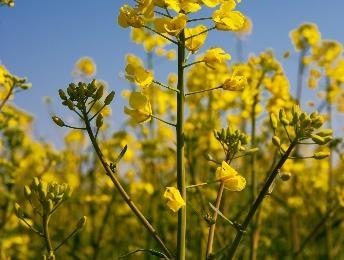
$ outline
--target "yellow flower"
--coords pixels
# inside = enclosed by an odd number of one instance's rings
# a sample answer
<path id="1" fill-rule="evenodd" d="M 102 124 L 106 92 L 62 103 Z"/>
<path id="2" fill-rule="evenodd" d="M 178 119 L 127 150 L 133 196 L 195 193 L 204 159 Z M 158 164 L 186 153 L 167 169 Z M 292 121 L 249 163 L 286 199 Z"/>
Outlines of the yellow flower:
<path id="1" fill-rule="evenodd" d="M 148 18 L 152 18 L 154 15 L 154 1 L 152 0 L 138 0 L 136 1 L 135 1 L 137 6 L 136 11 L 136 12 L 141 14 Z"/>
<path id="2" fill-rule="evenodd" d="M 143 27 L 144 23 L 143 18 L 139 16 L 138 12 L 135 9 L 128 5 L 125 5 L 120 8 L 120 12 L 118 18 L 118 23 L 121 27 L 126 28 L 130 26 L 133 27 L 138 28 Z"/>
<path id="3" fill-rule="evenodd" d="M 186 40 L 185 45 L 186 43 L 186 48 L 190 51 L 194 53 L 195 52 L 202 47 L 207 37 L 207 33 L 198 34 L 200 33 L 208 29 L 207 28 L 207 27 L 203 25 L 198 25 L 198 26 L 193 28 L 189 28 L 185 29 L 185 36 L 186 38 L 191 37 L 190 39 Z M 192 38 L 193 35 L 198 35 L 193 37 Z"/>
<path id="4" fill-rule="evenodd" d="M 124 113 L 125 113 L 132 117 L 133 123 L 142 123 L 150 120 L 152 111 L 150 102 L 149 101 L 147 97 L 140 92 L 132 92 L 129 97 L 129 104 L 132 109 L 130 109 L 127 107 L 124 108 Z"/>
<path id="5" fill-rule="evenodd" d="M 225 188 L 232 191 L 241 191 L 245 188 L 246 184 L 246 181 L 244 177 L 240 176 L 236 170 L 235 170 L 229 165 L 224 161 L 223 160 L 221 167 L 218 167 L 216 171 L 216 179 L 219 180 L 225 184 Z"/>
<path id="6" fill-rule="evenodd" d="M 149 71 L 144 69 L 142 66 L 135 64 L 128 63 L 125 69 L 126 74 L 125 77 L 130 81 L 135 83 L 135 84 L 143 89 L 145 89 L 151 85 L 154 79 L 153 73 Z"/>
<path id="7" fill-rule="evenodd" d="M 167 206 L 174 212 L 176 212 L 182 207 L 186 205 L 186 204 L 179 191 L 179 190 L 173 187 L 166 187 L 166 189 L 163 195 L 167 202 Z"/>
<path id="8" fill-rule="evenodd" d="M 165 24 L 164 27 L 167 33 L 173 36 L 178 36 L 181 31 L 185 28 L 187 21 L 187 16 L 184 14 L 179 14 L 179 15 L 173 18 L 174 19 L 169 19 L 168 23 Z"/>
<path id="9" fill-rule="evenodd" d="M 173 36 L 178 36 L 181 31 L 185 28 L 187 21 L 187 16 L 184 14 L 180 14 L 175 17 L 171 19 L 172 18 L 165 18 L 167 17 L 160 18 L 156 18 L 154 21 L 155 30 L 160 33 L 167 33 Z"/>
<path id="10" fill-rule="evenodd" d="M 239 70 L 234 70 L 234 71 L 231 77 L 225 80 L 225 81 L 223 84 L 223 88 L 224 90 L 237 91 L 243 90 L 247 85 L 247 79 L 245 75 Z"/>
<path id="11" fill-rule="evenodd" d="M 220 63 L 221 64 L 226 62 L 226 60 L 230 60 L 231 59 L 231 55 L 227 54 L 223 49 L 219 48 L 211 48 L 207 50 L 204 57 L 203 56 L 203 60 L 207 66 L 214 69 L 216 65 Z"/>
<path id="12" fill-rule="evenodd" d="M 245 21 L 245 17 L 242 13 L 238 11 L 234 11 L 235 5 L 236 7 L 236 3 L 234 0 L 230 0 L 225 2 L 220 6 L 219 10 L 216 10 L 213 14 L 212 18 L 214 22 L 216 27 L 218 30 L 229 31 L 237 31 L 242 29 L 244 25 Z"/>
<path id="13" fill-rule="evenodd" d="M 224 1 L 222 0 L 202 0 L 202 3 L 207 6 L 211 8 L 213 8 L 217 6 L 218 5 Z"/>
<path id="14" fill-rule="evenodd" d="M 173 10 L 178 13 L 182 11 L 186 13 L 195 12 L 196 12 L 201 9 L 201 7 L 197 0 L 165 0 L 165 2 L 169 8 Z"/>
<path id="15" fill-rule="evenodd" d="M 318 64 L 320 66 L 326 67 L 331 64 L 338 58 L 340 57 L 342 53 L 343 47 L 339 42 L 331 40 L 322 40 L 320 44 L 312 48 L 312 57 Z"/>
<path id="16" fill-rule="evenodd" d="M 243 27 L 239 30 L 236 32 L 239 37 L 241 37 L 246 36 L 251 34 L 253 25 L 251 19 L 250 19 L 247 17 L 245 17 L 245 21 Z"/>
<path id="17" fill-rule="evenodd" d="M 96 73 L 96 65 L 92 59 L 93 58 L 86 57 L 82 57 L 77 61 L 76 66 L 77 72 L 84 76 L 89 77 L 91 77 L 95 75 Z"/>
<path id="18" fill-rule="evenodd" d="M 296 50 L 300 50 L 304 49 L 309 46 L 314 46 L 320 41 L 320 37 L 321 37 L 317 27 L 315 24 L 307 23 L 301 25 L 290 33 L 290 37 L 294 45 Z"/>

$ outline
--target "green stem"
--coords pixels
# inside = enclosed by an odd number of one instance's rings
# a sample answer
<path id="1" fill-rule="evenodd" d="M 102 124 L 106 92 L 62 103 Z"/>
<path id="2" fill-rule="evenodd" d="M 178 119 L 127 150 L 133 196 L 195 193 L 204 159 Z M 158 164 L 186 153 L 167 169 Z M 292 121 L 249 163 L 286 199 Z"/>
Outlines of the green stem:
<path id="1" fill-rule="evenodd" d="M 49 229 L 48 225 L 49 225 L 50 216 L 45 212 L 44 214 L 43 212 L 43 218 L 42 216 L 43 222 L 43 230 L 46 246 L 46 248 L 49 256 L 52 252 L 53 254 L 53 250 L 50 238 Z"/>
<path id="2" fill-rule="evenodd" d="M 177 121 L 176 128 L 177 150 L 177 186 L 182 197 L 186 202 L 186 185 L 184 163 L 184 131 L 183 127 L 184 119 L 184 98 L 185 100 L 184 91 L 184 67 L 183 67 L 185 56 L 185 34 L 183 30 L 179 35 L 178 52 L 178 82 L 177 87 L 179 91 L 177 94 Z M 184 260 L 185 256 L 186 228 L 186 207 L 182 207 L 178 213 L 178 223 L 177 246 L 177 260 Z"/>
<path id="3" fill-rule="evenodd" d="M 186 96 L 202 93 L 207 92 L 218 89 L 222 88 L 223 87 L 222 85 L 220 86 L 214 87 L 209 89 L 199 90 L 200 91 L 189 92 L 184 95 Z"/>
<path id="4" fill-rule="evenodd" d="M 217 254 L 221 254 L 225 251 L 227 251 L 225 259 L 231 259 L 233 258 L 238 247 L 240 243 L 244 233 L 252 220 L 268 192 L 271 186 L 279 172 L 281 168 L 286 161 L 293 150 L 297 143 L 295 139 L 290 145 L 287 150 L 285 154 L 283 154 L 279 161 L 274 168 L 267 179 L 257 197 L 251 207 L 241 227 L 241 230 L 237 231 L 236 237 L 235 238 L 231 245 L 226 247 Z"/>
<path id="5" fill-rule="evenodd" d="M 124 200 L 130 208 L 140 221 L 143 226 L 145 227 L 160 246 L 161 248 L 169 258 L 173 258 L 173 256 L 169 249 L 166 246 L 154 228 L 137 207 L 134 203 L 121 184 L 115 175 L 110 168 L 103 155 L 97 142 L 93 132 L 91 128 L 90 121 L 87 116 L 85 109 L 83 113 L 86 129 L 92 144 L 103 167 L 106 173 L 109 177 L 117 189 Z"/>
<path id="6" fill-rule="evenodd" d="M 211 225 L 209 229 L 207 246 L 206 257 L 208 258 L 212 253 L 214 236 L 215 232 L 215 228 L 218 214 L 218 211 L 215 211 L 213 217 L 213 221 L 214 221 Z M 221 203 L 222 196 L 223 194 L 225 182 L 221 182 L 217 195 L 216 201 L 215 202 L 215 206 L 217 210 L 219 210 Z"/>

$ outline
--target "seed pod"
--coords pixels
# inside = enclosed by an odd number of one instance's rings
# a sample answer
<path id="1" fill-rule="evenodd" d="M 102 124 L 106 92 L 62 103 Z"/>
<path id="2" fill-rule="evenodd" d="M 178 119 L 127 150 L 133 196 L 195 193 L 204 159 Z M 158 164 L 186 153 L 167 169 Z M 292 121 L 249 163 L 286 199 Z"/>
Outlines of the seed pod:
<path id="1" fill-rule="evenodd" d="M 105 98 L 104 103 L 105 105 L 109 105 L 112 101 L 115 95 L 115 92 L 113 91 L 111 92 L 109 93 L 111 94 L 107 94 L 109 95 Z"/>
<path id="2" fill-rule="evenodd" d="M 316 143 L 321 145 L 324 144 L 325 140 L 324 138 L 315 134 L 311 134 L 311 139 Z"/>
<path id="3" fill-rule="evenodd" d="M 103 86 L 100 86 L 97 90 L 95 95 L 94 98 L 96 100 L 98 100 L 103 96 L 104 88 Z"/>
<path id="4" fill-rule="evenodd" d="M 56 116 L 53 116 L 52 119 L 56 125 L 61 126 L 59 127 L 63 127 L 65 125 L 62 119 Z"/>
<path id="5" fill-rule="evenodd" d="M 275 146 L 280 147 L 281 143 L 280 142 L 280 138 L 277 136 L 273 136 L 272 141 Z"/>
<path id="6" fill-rule="evenodd" d="M 63 100 L 67 100 L 67 97 L 65 93 L 62 89 L 59 89 L 58 93 L 59 93 L 60 98 Z"/>
<path id="7" fill-rule="evenodd" d="M 273 130 L 276 130 L 278 125 L 278 122 L 275 114 L 273 113 L 271 113 L 270 116 L 270 123 Z"/>
<path id="8" fill-rule="evenodd" d="M 280 175 L 281 180 L 284 181 L 288 181 L 291 177 L 291 173 L 289 172 L 282 172 Z"/>
<path id="9" fill-rule="evenodd" d="M 96 127 L 99 128 L 103 125 L 104 119 L 102 113 L 99 113 L 96 119 Z"/>
<path id="10" fill-rule="evenodd" d="M 314 153 L 313 157 L 318 160 L 326 158 L 330 156 L 330 153 L 328 152 L 318 152 Z"/>
<path id="11" fill-rule="evenodd" d="M 84 227 L 87 221 L 87 217 L 85 216 L 83 216 L 78 222 L 76 226 L 76 228 L 80 230 L 81 229 Z"/>

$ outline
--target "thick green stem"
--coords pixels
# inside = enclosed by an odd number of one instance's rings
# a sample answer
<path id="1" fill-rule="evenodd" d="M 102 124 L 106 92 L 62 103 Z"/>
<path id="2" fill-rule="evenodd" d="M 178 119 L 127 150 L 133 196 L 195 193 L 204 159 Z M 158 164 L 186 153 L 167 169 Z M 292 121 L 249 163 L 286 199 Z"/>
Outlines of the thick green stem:
<path id="1" fill-rule="evenodd" d="M 236 236 L 232 244 L 223 250 L 228 250 L 225 259 L 231 259 L 233 258 L 238 247 L 240 243 L 244 233 L 252 220 L 268 192 L 271 186 L 279 172 L 281 168 L 288 158 L 291 153 L 295 147 L 297 143 L 296 141 L 293 141 L 288 148 L 285 154 L 281 158 L 270 174 L 265 183 L 251 207 L 241 227 L 241 230 L 237 231 Z"/>
<path id="2" fill-rule="evenodd" d="M 46 247 L 48 254 L 49 255 L 53 254 L 53 250 L 50 238 L 49 229 L 48 227 L 49 223 L 50 216 L 46 213 L 44 213 L 42 219 L 43 217 L 43 229 L 44 235 L 46 246 Z"/>
<path id="3" fill-rule="evenodd" d="M 177 123 L 176 128 L 177 150 L 177 186 L 182 197 L 186 202 L 186 185 L 184 163 L 184 134 L 183 130 L 184 112 L 184 98 L 185 100 L 184 91 L 184 66 L 183 68 L 185 57 L 185 35 L 183 30 L 179 35 L 178 52 L 178 82 L 177 87 L 179 91 L 177 94 Z M 182 207 L 178 213 L 178 224 L 177 247 L 177 260 L 185 260 L 186 224 L 186 207 Z"/>
<path id="4" fill-rule="evenodd" d="M 218 213 L 219 212 L 215 211 L 213 217 L 213 221 L 214 221 L 211 225 L 209 229 L 208 237 L 207 248 L 206 257 L 208 258 L 212 253 L 214 236 L 215 232 L 216 223 L 218 215 Z M 224 189 L 224 182 L 221 182 L 217 195 L 217 197 L 215 203 L 215 208 L 219 210 Z"/>
<path id="5" fill-rule="evenodd" d="M 87 116 L 86 111 L 83 111 L 83 113 L 86 129 L 92 144 L 101 163 L 104 169 L 111 180 L 117 189 L 124 200 L 130 208 L 140 221 L 142 225 L 146 228 L 159 245 L 164 252 L 169 258 L 173 258 L 172 254 L 159 236 L 154 228 L 137 207 L 124 189 L 106 161 L 102 153 L 91 128 L 90 122 Z"/>

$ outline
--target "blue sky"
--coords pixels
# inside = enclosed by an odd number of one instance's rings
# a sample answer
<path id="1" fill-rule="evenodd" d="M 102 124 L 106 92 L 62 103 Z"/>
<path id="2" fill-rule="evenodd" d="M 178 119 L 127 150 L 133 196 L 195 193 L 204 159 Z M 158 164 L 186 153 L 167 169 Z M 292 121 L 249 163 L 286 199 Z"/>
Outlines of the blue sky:
<path id="1" fill-rule="evenodd" d="M 116 90 L 117 94 L 128 86 L 124 80 L 120 79 L 119 74 L 124 68 L 124 57 L 126 53 L 134 53 L 144 57 L 141 46 L 136 45 L 130 41 L 129 30 L 125 30 L 119 27 L 116 21 L 119 8 L 125 3 L 133 3 L 133 1 L 111 0 L 94 1 L 88 0 L 61 0 L 57 1 L 35 0 L 17 0 L 14 8 L 0 8 L 0 60 L 14 74 L 28 77 L 33 86 L 29 91 L 19 94 L 15 99 L 16 104 L 36 116 L 36 123 L 33 131 L 37 137 L 48 139 L 56 138 L 56 128 L 51 122 L 43 101 L 43 96 L 51 96 L 54 100 L 54 107 L 59 114 L 65 115 L 58 102 L 57 90 L 66 86 L 72 79 L 71 74 L 75 61 L 82 56 L 91 56 L 97 64 L 97 78 L 108 81 L 110 89 Z M 339 0 L 243 0 L 239 7 L 242 12 L 253 20 L 254 27 L 252 35 L 245 42 L 245 54 L 252 53 L 258 53 L 268 48 L 275 49 L 277 56 L 281 58 L 285 50 L 293 50 L 288 35 L 290 30 L 296 27 L 303 22 L 313 22 L 317 24 L 324 38 L 335 39 L 344 44 L 344 0 Z M 231 33 L 211 33 L 206 46 L 221 46 L 235 57 L 235 42 Z M 125 118 L 122 113 L 124 101 L 118 96 L 112 107 L 114 112 L 112 117 L 113 125 L 120 125 Z M 293 54 L 289 60 L 283 62 L 286 71 L 290 78 L 296 78 L 297 55 Z M 159 77 L 162 77 L 174 68 L 174 62 L 160 65 Z M 291 80 L 293 90 L 294 80 Z"/>

